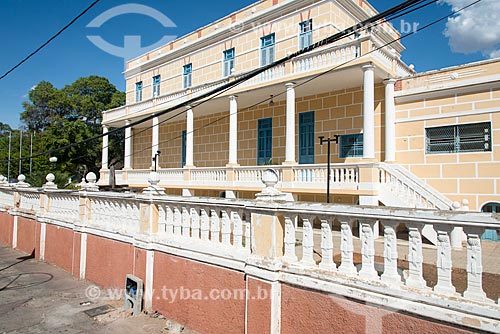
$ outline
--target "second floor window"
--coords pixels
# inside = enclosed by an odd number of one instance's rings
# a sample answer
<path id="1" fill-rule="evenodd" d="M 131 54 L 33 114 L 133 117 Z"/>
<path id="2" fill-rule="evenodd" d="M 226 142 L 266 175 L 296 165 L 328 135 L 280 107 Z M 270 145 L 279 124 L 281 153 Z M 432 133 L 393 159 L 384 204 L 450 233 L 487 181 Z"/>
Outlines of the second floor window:
<path id="1" fill-rule="evenodd" d="M 223 53 L 223 58 L 224 56 L 223 63 L 223 77 L 227 77 L 231 75 L 232 73 L 232 69 L 234 68 L 235 56 L 235 50 L 236 49 L 233 48 L 226 50 Z"/>
<path id="2" fill-rule="evenodd" d="M 192 63 L 183 66 L 183 88 L 188 88 L 192 86 Z"/>
<path id="3" fill-rule="evenodd" d="M 143 86 L 142 81 L 136 83 L 136 89 L 135 94 L 136 92 L 135 98 L 136 102 L 138 102 L 142 101 L 142 88 Z"/>
<path id="4" fill-rule="evenodd" d="M 273 63 L 275 58 L 275 33 L 268 35 L 261 38 L 261 61 L 260 59 L 261 66 L 264 66 Z"/>
<path id="5" fill-rule="evenodd" d="M 299 24 L 300 29 L 299 36 L 299 49 L 302 49 L 312 45 L 312 19 L 309 20 L 305 21 L 304 21 Z"/>
<path id="6" fill-rule="evenodd" d="M 153 97 L 158 97 L 160 94 L 160 79 L 161 79 L 160 75 L 158 75 L 153 77 L 152 91 Z"/>

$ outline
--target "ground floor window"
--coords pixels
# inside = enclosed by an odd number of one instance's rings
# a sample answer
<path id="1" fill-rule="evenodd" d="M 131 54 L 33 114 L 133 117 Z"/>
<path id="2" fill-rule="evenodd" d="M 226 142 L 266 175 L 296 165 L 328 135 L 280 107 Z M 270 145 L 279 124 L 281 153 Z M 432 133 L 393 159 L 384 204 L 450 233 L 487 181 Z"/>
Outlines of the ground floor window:
<path id="1" fill-rule="evenodd" d="M 186 130 L 183 130 L 181 135 L 182 141 L 181 147 L 182 155 L 182 166 L 183 168 L 186 164 L 186 134 L 187 134 Z"/>
<path id="2" fill-rule="evenodd" d="M 258 119 L 258 134 L 257 139 L 258 137 L 257 150 L 257 165 L 268 165 L 272 164 L 272 118 Z"/>
<path id="3" fill-rule="evenodd" d="M 314 151 L 315 137 L 315 114 L 314 111 L 304 112 L 299 114 L 299 164 L 314 164 L 314 157 L 315 149 Z"/>
<path id="4" fill-rule="evenodd" d="M 481 211 L 483 212 L 496 213 L 500 213 L 500 203 L 487 203 L 482 207 Z M 483 240 L 500 241 L 496 230 L 487 230 L 483 233 L 482 238 Z"/>
<path id="5" fill-rule="evenodd" d="M 466 124 L 436 127 L 426 129 L 426 153 L 447 153 L 491 151 L 491 122 L 482 122 L 484 123 Z"/>
<path id="6" fill-rule="evenodd" d="M 339 158 L 359 157 L 363 157 L 363 134 L 349 134 L 340 136 L 339 151 Z"/>

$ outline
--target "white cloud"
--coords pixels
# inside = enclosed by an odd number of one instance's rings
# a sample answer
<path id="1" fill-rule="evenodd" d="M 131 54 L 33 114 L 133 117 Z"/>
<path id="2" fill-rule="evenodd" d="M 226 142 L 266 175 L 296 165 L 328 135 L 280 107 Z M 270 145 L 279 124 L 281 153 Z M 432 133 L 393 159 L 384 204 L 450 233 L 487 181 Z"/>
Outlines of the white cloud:
<path id="1" fill-rule="evenodd" d="M 466 54 L 470 53 L 481 52 L 483 55 L 491 58 L 500 56 L 500 0 L 482 0 L 482 1 L 460 12 L 455 16 L 448 19 L 444 33 L 449 40 L 449 44 L 452 51 Z M 442 0 L 442 2 L 451 6 L 454 11 L 458 10 L 474 2 L 474 0 Z"/>

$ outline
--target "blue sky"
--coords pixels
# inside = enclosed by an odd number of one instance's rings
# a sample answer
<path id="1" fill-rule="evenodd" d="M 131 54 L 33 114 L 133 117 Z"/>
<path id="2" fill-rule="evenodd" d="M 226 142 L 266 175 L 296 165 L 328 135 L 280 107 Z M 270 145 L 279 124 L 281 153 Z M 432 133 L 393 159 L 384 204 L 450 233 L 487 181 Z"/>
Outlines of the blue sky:
<path id="1" fill-rule="evenodd" d="M 122 91 L 125 85 L 122 73 L 124 64 L 122 59 L 104 52 L 95 46 L 87 39 L 87 35 L 99 35 L 110 43 L 123 46 L 123 35 L 141 35 L 143 46 L 152 45 L 166 35 L 181 36 L 232 12 L 253 3 L 253 0 L 209 1 L 192 0 L 188 3 L 174 0 L 133 0 L 134 3 L 146 5 L 156 9 L 169 17 L 178 26 L 174 28 L 166 28 L 150 17 L 134 14 L 125 14 L 108 21 L 99 28 L 88 28 L 87 25 L 96 17 L 107 10 L 116 6 L 131 3 L 123 0 L 103 0 L 48 46 L 23 65 L 0 82 L 0 121 L 17 128 L 20 124 L 19 115 L 22 110 L 22 104 L 31 88 L 43 79 L 60 88 L 83 76 L 94 75 L 105 76 Z M 0 29 L 2 33 L 2 51 L 0 55 L 0 74 L 4 73 L 70 21 L 74 17 L 90 4 L 92 0 L 71 1 L 67 0 L 0 0 Z M 417 71 L 424 71 L 483 59 L 497 55 L 498 36 L 493 36 L 491 40 L 483 41 L 472 38 L 475 44 L 462 45 L 463 35 L 474 31 L 458 20 L 454 26 L 448 27 L 448 38 L 444 34 L 447 22 L 442 22 L 403 41 L 407 49 L 403 54 L 403 60 L 410 64 L 414 64 Z M 451 12 L 450 4 L 458 6 L 472 2 L 472 0 L 443 0 L 447 3 L 436 4 L 404 18 L 405 22 L 423 25 Z M 396 4 L 395 0 L 371 0 L 371 4 L 380 11 Z M 495 7 L 498 0 L 483 0 Z M 453 48 L 462 52 L 453 52 L 450 47 L 449 38 L 451 38 Z M 401 26 L 400 18 L 394 25 L 398 30 Z M 480 10 L 476 18 L 484 14 Z M 494 11 L 492 20 L 496 21 Z"/>

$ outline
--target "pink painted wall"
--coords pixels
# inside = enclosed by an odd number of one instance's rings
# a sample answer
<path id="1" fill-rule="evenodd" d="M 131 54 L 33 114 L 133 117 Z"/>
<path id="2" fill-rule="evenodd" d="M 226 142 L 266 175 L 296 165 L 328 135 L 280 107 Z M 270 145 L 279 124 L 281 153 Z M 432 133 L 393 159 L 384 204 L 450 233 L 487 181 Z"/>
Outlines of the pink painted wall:
<path id="1" fill-rule="evenodd" d="M 124 288 L 127 274 L 133 273 L 134 253 L 134 249 L 133 245 L 120 242 L 92 235 L 88 235 L 87 242 L 86 275 L 86 279 L 106 288 Z"/>
<path id="2" fill-rule="evenodd" d="M 180 323 L 185 324 L 188 328 L 208 334 L 233 333 L 244 333 L 245 309 L 245 278 L 243 273 L 188 260 L 175 256 L 156 252 L 154 264 L 155 269 L 153 283 L 154 292 L 153 299 L 153 309 Z M 212 291 L 222 297 L 223 291 L 242 291 L 241 297 L 238 292 L 230 298 L 226 300 L 209 297 Z M 170 291 L 179 293 L 174 303 L 170 295 Z M 183 291 L 185 299 L 180 296 Z M 188 293 L 193 297 L 187 299 Z M 202 300 L 198 299 L 201 295 Z"/>
<path id="3" fill-rule="evenodd" d="M 247 324 L 248 328 L 248 334 L 272 334 L 271 331 L 271 284 L 255 279 L 248 277 L 248 304 L 247 308 L 249 316 Z"/>
<path id="4" fill-rule="evenodd" d="M 0 212 L 0 244 L 6 246 L 12 247 L 13 225 L 13 217 L 7 213 L 5 212 Z"/>
<path id="5" fill-rule="evenodd" d="M 18 222 L 17 227 L 18 225 L 17 242 L 17 249 L 25 253 L 30 254 L 34 251 L 36 252 L 36 257 L 39 258 L 39 253 L 35 251 L 40 248 L 36 244 L 37 238 L 36 234 L 37 230 L 37 223 L 33 220 L 21 217 L 18 217 Z"/>
<path id="6" fill-rule="evenodd" d="M 443 334 L 472 333 L 442 324 L 370 306 L 337 296 L 314 292 L 282 284 L 282 334 L 325 333 L 361 334 L 365 333 L 396 334 L 402 333 L 423 334 L 438 333 Z"/>
<path id="7" fill-rule="evenodd" d="M 64 228 L 51 225 L 46 225 L 45 259 L 46 262 L 53 264 L 61 268 L 70 273 L 72 273 L 73 267 L 73 231 Z"/>

